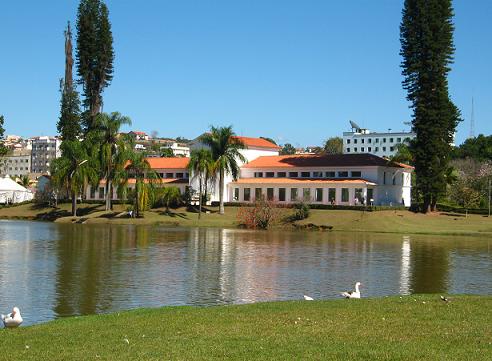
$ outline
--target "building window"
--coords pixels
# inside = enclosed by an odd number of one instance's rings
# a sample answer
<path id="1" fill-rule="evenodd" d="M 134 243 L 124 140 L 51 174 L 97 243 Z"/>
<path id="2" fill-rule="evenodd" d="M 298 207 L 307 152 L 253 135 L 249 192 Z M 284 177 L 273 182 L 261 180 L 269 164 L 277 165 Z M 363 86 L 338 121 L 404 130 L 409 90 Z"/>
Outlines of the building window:
<path id="1" fill-rule="evenodd" d="M 386 184 L 386 172 L 383 172 L 383 184 Z"/>
<path id="2" fill-rule="evenodd" d="M 357 144 L 357 139 L 354 139 L 354 144 Z"/>
<path id="3" fill-rule="evenodd" d="M 401 138 L 397 138 L 397 143 L 401 143 Z"/>
<path id="4" fill-rule="evenodd" d="M 103 199 L 104 197 L 104 187 L 99 187 L 99 193 L 98 197 L 99 199 Z"/>
<path id="5" fill-rule="evenodd" d="M 350 153 L 350 148 L 346 148 L 346 152 L 349 153 Z"/>
<path id="6" fill-rule="evenodd" d="M 351 173 L 351 177 L 354 178 L 360 178 L 361 176 L 361 171 L 352 171 Z"/>
<path id="7" fill-rule="evenodd" d="M 341 201 L 344 202 L 348 202 L 349 200 L 349 189 L 347 188 L 342 188 L 341 191 Z"/>
<path id="8" fill-rule="evenodd" d="M 277 177 L 281 178 L 285 178 L 286 176 L 286 172 L 277 172 Z"/>
<path id="9" fill-rule="evenodd" d="M 186 179 L 189 179 L 189 173 L 185 173 L 184 176 Z"/>
<path id="10" fill-rule="evenodd" d="M 394 147 L 392 145 L 390 148 L 391 153 L 392 152 L 394 151 Z"/>
<path id="11" fill-rule="evenodd" d="M 239 199 L 239 188 L 234 188 L 233 200 L 236 201 L 240 200 Z"/>
<path id="12" fill-rule="evenodd" d="M 279 188 L 279 201 L 280 201 L 284 202 L 286 199 L 286 188 Z"/>
<path id="13" fill-rule="evenodd" d="M 310 172 L 301 172 L 301 177 L 304 178 L 309 178 L 310 176 Z"/>
<path id="14" fill-rule="evenodd" d="M 375 152 L 378 152 L 379 151 L 379 147 L 375 147 Z"/>
<path id="15" fill-rule="evenodd" d="M 166 173 L 166 178 L 173 178 L 174 176 L 174 174 L 172 173 Z"/>
<path id="16" fill-rule="evenodd" d="M 331 204 L 335 204 L 336 200 L 336 189 L 334 188 L 329 188 L 328 191 L 328 199 Z"/>
<path id="17" fill-rule="evenodd" d="M 310 201 L 310 188 L 303 188 L 303 201 L 308 202 Z"/>
<path id="18" fill-rule="evenodd" d="M 266 172 L 266 177 L 271 178 L 275 177 L 274 176 L 274 172 Z"/>
<path id="19" fill-rule="evenodd" d="M 379 138 L 376 138 L 375 141 L 375 143 L 379 143 Z"/>
<path id="20" fill-rule="evenodd" d="M 323 200 L 323 189 L 321 188 L 316 188 L 315 191 L 315 198 L 316 202 L 322 202 Z"/>
<path id="21" fill-rule="evenodd" d="M 383 143 L 386 143 L 386 138 L 383 138 Z"/>
<path id="22" fill-rule="evenodd" d="M 369 144 L 373 143 L 372 142 L 372 138 L 369 138 L 368 141 Z"/>
<path id="23" fill-rule="evenodd" d="M 355 198 L 354 200 L 356 204 L 358 204 L 363 205 L 365 201 L 363 195 L 363 189 L 361 188 L 356 188 L 354 194 L 355 192 Z"/>
<path id="24" fill-rule="evenodd" d="M 364 144 L 365 143 L 365 139 L 363 139 L 365 138 L 361 139 L 361 143 Z"/>
<path id="25" fill-rule="evenodd" d="M 244 188 L 243 193 L 243 200 L 246 201 L 250 201 L 250 196 L 251 196 L 250 192 L 251 192 L 250 188 Z"/>
<path id="26" fill-rule="evenodd" d="M 389 142 L 392 143 L 393 143 L 394 139 L 395 138 L 389 138 Z"/>
<path id="27" fill-rule="evenodd" d="M 319 171 L 314 171 L 313 173 L 313 177 L 316 178 L 322 178 L 323 176 L 323 172 Z"/>
<path id="28" fill-rule="evenodd" d="M 348 176 L 348 171 L 339 171 L 338 173 L 338 177 L 341 178 L 347 178 Z"/>
<path id="29" fill-rule="evenodd" d="M 361 152 L 364 152 L 364 149 L 366 148 L 362 147 L 361 148 Z"/>
<path id="30" fill-rule="evenodd" d="M 358 148 L 356 147 L 354 147 L 354 152 L 357 152 L 358 150 Z"/>
<path id="31" fill-rule="evenodd" d="M 384 152 L 386 151 L 386 147 L 381 148 L 383 149 L 383 153 Z"/>
<path id="32" fill-rule="evenodd" d="M 325 173 L 325 177 L 330 178 L 335 178 L 336 174 L 335 176 L 336 173 L 333 171 L 328 171 L 326 172 Z"/>
<path id="33" fill-rule="evenodd" d="M 347 139 L 347 144 L 350 144 L 351 142 L 351 140 L 349 139 Z"/>
<path id="34" fill-rule="evenodd" d="M 267 188 L 267 200 L 269 201 L 273 201 L 274 197 L 274 188 Z"/>
<path id="35" fill-rule="evenodd" d="M 183 178 L 184 174 L 182 173 L 176 173 L 176 178 L 181 179 Z"/>
<path id="36" fill-rule="evenodd" d="M 254 176 L 255 178 L 259 178 L 263 177 L 263 172 L 254 172 Z"/>
<path id="37" fill-rule="evenodd" d="M 91 185 L 90 190 L 90 197 L 91 199 L 95 199 L 95 187 L 92 187 Z"/>
<path id="38" fill-rule="evenodd" d="M 368 152 L 371 152 L 372 150 L 372 148 L 370 147 L 368 147 Z"/>
<path id="39" fill-rule="evenodd" d="M 256 200 L 260 200 L 262 197 L 262 188 L 255 188 L 255 198 Z"/>
<path id="40" fill-rule="evenodd" d="M 291 188 L 290 199 L 293 202 L 297 201 L 298 197 L 298 189 L 296 188 Z"/>
<path id="41" fill-rule="evenodd" d="M 298 176 L 298 172 L 289 172 L 289 177 L 292 178 L 297 178 Z"/>

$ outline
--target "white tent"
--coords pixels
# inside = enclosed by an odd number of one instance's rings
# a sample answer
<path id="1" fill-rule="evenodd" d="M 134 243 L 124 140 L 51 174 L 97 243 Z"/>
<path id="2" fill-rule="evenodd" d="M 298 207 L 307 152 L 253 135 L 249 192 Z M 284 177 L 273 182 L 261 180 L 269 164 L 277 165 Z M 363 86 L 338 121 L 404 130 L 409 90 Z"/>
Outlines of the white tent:
<path id="1" fill-rule="evenodd" d="M 4 178 L 0 178 L 0 204 L 15 203 L 19 203 L 32 200 L 33 196 L 32 192 L 17 183 L 8 176 Z"/>

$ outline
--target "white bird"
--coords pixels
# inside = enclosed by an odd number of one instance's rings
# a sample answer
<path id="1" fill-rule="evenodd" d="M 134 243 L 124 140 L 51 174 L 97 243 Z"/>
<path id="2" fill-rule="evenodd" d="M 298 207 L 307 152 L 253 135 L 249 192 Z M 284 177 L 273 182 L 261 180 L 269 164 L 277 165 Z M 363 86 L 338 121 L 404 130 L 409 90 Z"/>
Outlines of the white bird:
<path id="1" fill-rule="evenodd" d="M 14 307 L 11 313 L 7 315 L 1 315 L 1 318 L 5 327 L 8 328 L 14 328 L 19 326 L 23 321 L 20 311 L 18 307 Z"/>
<path id="2" fill-rule="evenodd" d="M 313 301 L 314 299 L 312 297 L 305 295 L 304 296 L 304 300 L 309 301 Z"/>
<path id="3" fill-rule="evenodd" d="M 356 282 L 355 287 L 355 291 L 350 291 L 341 293 L 342 296 L 349 299 L 355 298 L 353 299 L 359 299 L 361 298 L 361 294 L 359 288 L 360 285 L 361 287 L 361 283 L 360 282 Z"/>

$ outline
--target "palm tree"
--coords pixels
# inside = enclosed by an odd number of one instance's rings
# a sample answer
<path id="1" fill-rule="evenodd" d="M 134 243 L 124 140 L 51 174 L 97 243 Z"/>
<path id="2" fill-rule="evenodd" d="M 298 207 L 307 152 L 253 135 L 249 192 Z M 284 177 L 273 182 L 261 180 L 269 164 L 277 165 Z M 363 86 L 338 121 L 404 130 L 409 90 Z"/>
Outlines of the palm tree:
<path id="1" fill-rule="evenodd" d="M 140 217 L 141 213 L 140 212 L 145 210 L 145 208 L 148 202 L 149 194 L 152 192 L 155 181 L 157 181 L 158 177 L 157 173 L 152 169 L 144 154 L 139 152 L 131 151 L 130 164 L 126 167 L 125 172 L 128 176 L 135 177 L 135 198 L 134 205 L 136 217 Z"/>
<path id="2" fill-rule="evenodd" d="M 126 139 L 120 136 L 119 132 L 122 125 L 131 125 L 131 118 L 122 115 L 118 112 L 112 112 L 111 114 L 103 113 L 97 115 L 95 128 L 92 136 L 100 146 L 100 159 L 102 174 L 102 178 L 106 180 L 105 188 L 106 196 L 106 205 L 105 209 L 108 211 L 112 209 L 111 203 L 113 190 L 113 184 L 116 179 L 116 175 L 121 173 L 121 171 L 126 165 L 128 160 L 127 153 L 123 151 L 125 148 Z"/>
<path id="3" fill-rule="evenodd" d="M 21 185 L 26 188 L 28 188 L 30 185 L 30 180 L 28 176 L 27 175 L 23 175 L 18 182 Z"/>
<path id="4" fill-rule="evenodd" d="M 236 138 L 231 126 L 225 127 L 213 127 L 212 125 L 210 132 L 205 134 L 201 137 L 201 141 L 206 145 L 210 147 L 215 171 L 219 173 L 219 203 L 220 201 L 219 213 L 224 215 L 224 204 L 223 200 L 224 182 L 224 178 L 225 174 L 230 174 L 234 180 L 237 180 L 240 168 L 239 167 L 238 160 L 246 164 L 246 158 L 238 151 L 245 148 L 244 144 L 240 140 Z"/>
<path id="5" fill-rule="evenodd" d="M 59 189 L 65 187 L 70 191 L 72 203 L 72 215 L 77 217 L 77 199 L 81 191 L 88 182 L 95 182 L 97 179 L 97 167 L 94 167 L 92 160 L 88 153 L 86 146 L 77 140 L 73 141 L 66 141 L 62 143 L 61 148 L 63 156 L 55 160 L 52 165 L 52 180 L 55 187 Z"/>
<path id="6" fill-rule="evenodd" d="M 211 168 L 212 162 L 212 154 L 210 150 L 201 148 L 203 149 L 192 150 L 190 160 L 188 168 L 193 175 L 193 178 L 198 177 L 199 183 L 199 208 L 198 219 L 202 218 L 201 217 L 202 207 L 202 199 L 203 181 L 207 179 L 207 174 Z"/>
<path id="7" fill-rule="evenodd" d="M 165 187 L 162 192 L 161 197 L 161 199 L 166 206 L 166 213 L 169 213 L 169 208 L 171 204 L 178 202 L 181 198 L 181 193 L 178 187 L 172 186 L 170 187 Z"/>

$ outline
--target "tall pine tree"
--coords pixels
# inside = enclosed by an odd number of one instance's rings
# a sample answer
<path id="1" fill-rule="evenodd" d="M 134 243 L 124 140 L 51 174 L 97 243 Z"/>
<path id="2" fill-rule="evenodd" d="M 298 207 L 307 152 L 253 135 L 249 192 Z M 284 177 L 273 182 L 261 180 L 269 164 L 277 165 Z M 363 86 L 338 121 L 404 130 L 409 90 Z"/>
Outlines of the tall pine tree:
<path id="1" fill-rule="evenodd" d="M 4 124 L 4 116 L 2 115 L 0 115 L 0 158 L 6 155 L 8 151 L 4 144 L 4 131 L 5 133 Z"/>
<path id="2" fill-rule="evenodd" d="M 76 51 L 77 65 L 77 73 L 80 78 L 79 82 L 83 87 L 83 93 L 84 97 L 83 104 L 86 110 L 83 117 L 84 127 L 86 132 L 94 128 L 96 115 L 100 113 L 103 104 L 102 95 L 103 89 L 110 84 L 113 77 L 113 63 L 114 59 L 113 42 L 111 27 L 109 20 L 109 14 L 107 6 L 100 0 L 81 0 L 78 8 L 77 21 L 77 47 Z"/>
<path id="3" fill-rule="evenodd" d="M 453 13 L 451 0 L 405 0 L 400 33 L 402 64 L 403 86 L 408 92 L 407 98 L 410 102 L 413 113 L 412 128 L 416 134 L 416 138 L 412 145 L 411 149 L 415 159 L 416 188 L 423 201 L 423 212 L 435 211 L 437 200 L 445 191 L 449 157 L 454 134 L 460 115 L 458 110 L 449 98 L 447 76 L 450 70 L 454 52 L 453 37 L 454 26 L 452 21 Z"/>
<path id="4" fill-rule="evenodd" d="M 75 89 L 73 83 L 72 68 L 73 64 L 72 47 L 72 34 L 69 22 L 65 34 L 65 77 L 63 82 L 61 82 L 61 92 L 62 96 L 61 101 L 61 108 L 60 117 L 57 125 L 57 129 L 63 141 L 75 141 L 81 133 L 80 114 L 80 102 L 78 94 Z"/>

